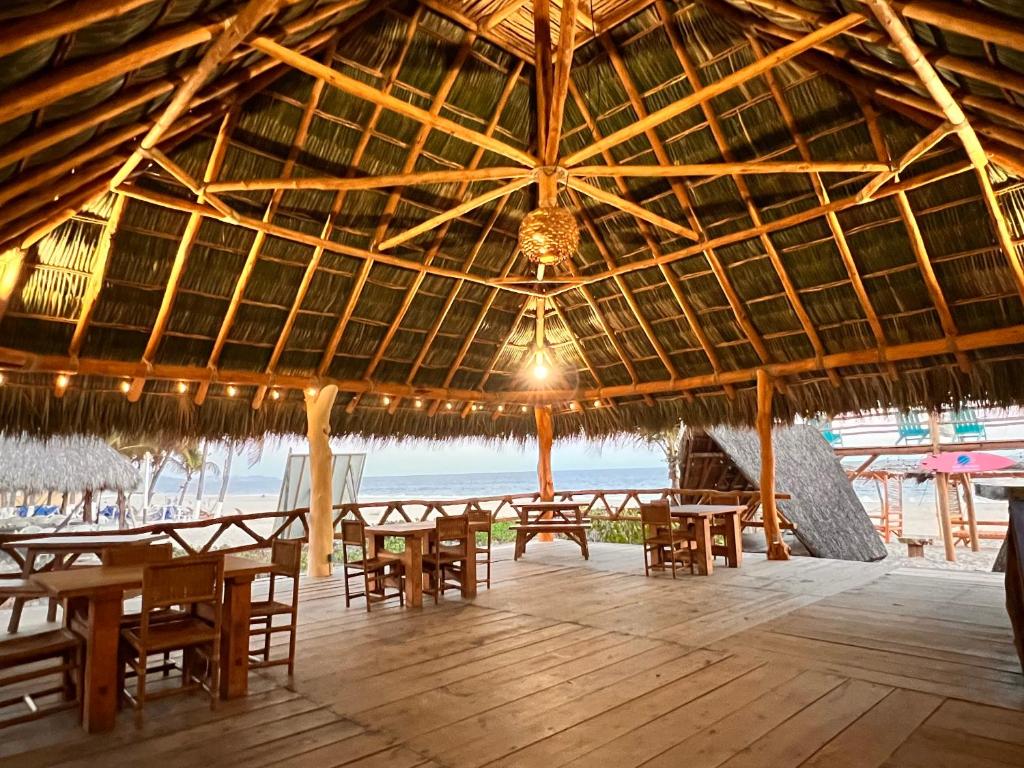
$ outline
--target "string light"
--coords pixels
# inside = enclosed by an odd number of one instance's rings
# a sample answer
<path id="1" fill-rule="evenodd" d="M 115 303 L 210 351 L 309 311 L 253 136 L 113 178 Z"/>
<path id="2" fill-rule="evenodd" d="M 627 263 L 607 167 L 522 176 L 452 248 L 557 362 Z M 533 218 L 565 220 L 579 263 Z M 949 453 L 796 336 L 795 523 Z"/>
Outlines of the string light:
<path id="1" fill-rule="evenodd" d="M 575 411 L 577 406 L 575 402 L 570 402 L 569 406 L 570 410 L 571 410 Z"/>
<path id="2" fill-rule="evenodd" d="M 480 406 L 477 404 L 473 404 L 471 410 L 474 411 L 478 411 Z"/>
<path id="3" fill-rule="evenodd" d="M 179 381 L 176 386 L 178 393 L 183 394 L 187 393 L 188 389 L 188 384 L 183 381 Z"/>
<path id="4" fill-rule="evenodd" d="M 120 382 L 119 387 L 121 392 L 126 394 L 131 390 L 131 385 L 129 381 L 125 380 Z"/>
<path id="5" fill-rule="evenodd" d="M 281 395 L 280 391 L 276 389 L 271 389 L 270 394 L 271 399 L 276 401 L 280 399 Z"/>
<path id="6" fill-rule="evenodd" d="M 543 349 L 538 349 L 535 354 L 534 365 L 532 370 L 533 378 L 539 381 L 543 381 L 547 379 L 550 371 L 547 361 L 546 355 Z"/>
<path id="7" fill-rule="evenodd" d="M 417 398 L 414 402 L 414 406 L 417 408 L 421 408 L 423 404 L 421 399 Z"/>
<path id="8" fill-rule="evenodd" d="M 318 389 L 312 386 L 305 389 L 305 394 L 309 397 L 316 397 L 318 393 Z"/>
<path id="9" fill-rule="evenodd" d="M 391 399 L 390 397 L 386 395 L 382 397 L 382 401 L 383 405 L 387 406 L 391 404 Z"/>
<path id="10" fill-rule="evenodd" d="M 57 388 L 62 390 L 67 388 L 70 380 L 68 376 L 64 374 L 59 374 L 56 378 L 56 384 Z"/>
<path id="11" fill-rule="evenodd" d="M 522 405 L 520 411 L 521 409 L 521 412 L 525 413 L 529 410 L 528 409 L 526 405 Z"/>
<path id="12" fill-rule="evenodd" d="M 226 394 L 230 397 L 235 397 L 238 392 L 238 388 L 233 385 L 229 385 L 226 389 Z"/>
<path id="13" fill-rule="evenodd" d="M 6 383 L 6 378 L 4 374 L 0 373 L 0 386 L 1 386 Z"/>
<path id="14" fill-rule="evenodd" d="M 595 400 L 592 405 L 596 408 L 600 408 L 602 404 L 600 400 Z"/>
<path id="15" fill-rule="evenodd" d="M 451 402 L 447 402 L 445 407 L 446 407 L 447 410 L 451 410 L 453 409 L 453 405 Z"/>
<path id="16" fill-rule="evenodd" d="M 499 412 L 503 412 L 504 410 L 504 405 L 500 404 L 497 407 L 497 411 Z"/>

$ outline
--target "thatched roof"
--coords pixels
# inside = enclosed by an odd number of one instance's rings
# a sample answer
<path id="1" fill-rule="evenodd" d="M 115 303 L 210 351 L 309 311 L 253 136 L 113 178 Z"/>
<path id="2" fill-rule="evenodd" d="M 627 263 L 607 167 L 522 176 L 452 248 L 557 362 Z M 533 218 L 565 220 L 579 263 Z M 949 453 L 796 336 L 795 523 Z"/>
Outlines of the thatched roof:
<path id="1" fill-rule="evenodd" d="M 0 436 L 0 491 L 33 493 L 115 490 L 128 492 L 134 490 L 140 482 L 138 472 L 122 455 L 101 439 L 83 436 L 54 437 L 39 439 L 23 435 Z"/>
<path id="2" fill-rule="evenodd" d="M 505 0 L 352 1 L 136 0 L 114 6 L 99 0 L 19 0 L 0 11 L 0 260 L 0 424 L 37 433 L 132 432 L 240 437 L 305 430 L 301 389 L 334 382 L 341 390 L 333 421 L 335 431 L 388 436 L 531 435 L 533 402 L 553 403 L 557 434 L 603 434 L 682 418 L 693 424 L 752 421 L 754 369 L 767 366 L 781 380 L 778 413 L 1024 401 L 1023 169 L 1024 9 L 1017 2 L 926 0 L 894 5 L 953 96 L 952 106 L 926 90 L 874 13 L 883 2 L 603 0 L 575 4 L 575 45 L 557 152 L 559 165 L 589 166 L 557 193 L 582 226 L 580 253 L 539 283 L 515 246 L 518 223 L 538 202 L 532 182 L 391 248 L 381 242 L 516 177 L 359 189 L 242 189 L 247 181 L 280 177 L 354 177 L 520 166 L 539 152 L 532 4 Z M 726 163 L 785 162 L 786 172 L 708 171 L 678 177 L 604 176 L 592 166 Z M 559 375 L 541 388 L 524 376 L 533 345 L 537 295 L 546 295 L 546 341 Z M 629 137 L 642 118 L 676 103 L 679 113 Z M 790 56 L 786 43 L 822 28 L 803 54 Z M 560 8 L 553 3 L 551 39 L 562 42 Z M 958 132 L 922 141 L 948 118 Z M 705 89 L 728 78 L 740 83 L 709 98 Z M 743 78 L 771 55 L 786 61 Z M 157 151 L 134 152 L 147 130 Z M 306 57 L 283 65 L 280 46 Z M 603 153 L 581 150 L 611 135 Z"/>

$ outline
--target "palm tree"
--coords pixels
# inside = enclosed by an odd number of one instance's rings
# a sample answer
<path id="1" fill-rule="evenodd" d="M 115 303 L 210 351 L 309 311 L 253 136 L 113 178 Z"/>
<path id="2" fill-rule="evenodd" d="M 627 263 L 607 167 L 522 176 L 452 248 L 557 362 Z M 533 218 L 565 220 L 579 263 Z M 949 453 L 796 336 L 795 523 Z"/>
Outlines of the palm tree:
<path id="1" fill-rule="evenodd" d="M 662 449 L 667 466 L 669 487 L 674 488 L 679 488 L 681 448 L 685 432 L 685 427 L 681 422 L 675 426 L 657 429 L 653 429 L 641 427 L 637 429 L 636 436 L 637 441 L 649 446 L 656 446 Z"/>
<path id="2" fill-rule="evenodd" d="M 177 502 L 179 506 L 183 504 L 185 495 L 193 477 L 198 473 L 207 471 L 215 475 L 219 474 L 219 468 L 211 462 L 206 461 L 205 451 L 201 450 L 194 442 L 188 442 L 181 445 L 173 456 L 169 458 L 169 462 L 178 468 L 184 474 L 184 479 L 180 489 Z"/>

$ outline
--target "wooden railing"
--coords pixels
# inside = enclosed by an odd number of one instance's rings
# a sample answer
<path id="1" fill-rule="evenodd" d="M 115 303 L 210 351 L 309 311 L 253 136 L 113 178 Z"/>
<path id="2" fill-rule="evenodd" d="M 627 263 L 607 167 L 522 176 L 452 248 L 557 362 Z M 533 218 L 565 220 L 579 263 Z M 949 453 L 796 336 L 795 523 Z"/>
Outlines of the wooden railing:
<path id="1" fill-rule="evenodd" d="M 302 508 L 284 512 L 269 512 L 234 515 L 188 521 L 166 521 L 135 527 L 132 531 L 166 535 L 188 555 L 199 555 L 213 551 L 231 553 L 268 548 L 277 537 L 295 535 L 297 529 L 304 539 L 308 534 L 308 509 Z M 670 499 L 675 503 L 720 503 L 743 504 L 747 507 L 741 517 L 743 525 L 756 527 L 761 524 L 755 519 L 760 506 L 760 494 L 756 491 L 729 491 L 663 488 L 659 489 L 609 489 L 559 491 L 554 494 L 557 501 L 582 501 L 586 513 L 592 518 L 613 521 L 639 520 L 639 516 L 629 512 L 645 502 Z M 335 528 L 344 516 L 352 515 L 368 523 L 428 521 L 439 516 L 461 515 L 470 510 L 489 510 L 494 520 L 516 520 L 513 504 L 538 500 L 538 492 L 447 500 L 411 500 L 377 501 L 344 504 L 333 507 Z M 0 547 L 22 540 L 36 539 L 69 534 L 66 530 L 59 532 L 12 533 L 0 534 Z M 5 549 L 15 568 L 22 568 L 21 556 L 16 548 Z M 104 530 L 74 531 L 76 536 L 108 536 L 112 531 Z M 778 500 L 790 499 L 789 494 L 775 494 Z"/>

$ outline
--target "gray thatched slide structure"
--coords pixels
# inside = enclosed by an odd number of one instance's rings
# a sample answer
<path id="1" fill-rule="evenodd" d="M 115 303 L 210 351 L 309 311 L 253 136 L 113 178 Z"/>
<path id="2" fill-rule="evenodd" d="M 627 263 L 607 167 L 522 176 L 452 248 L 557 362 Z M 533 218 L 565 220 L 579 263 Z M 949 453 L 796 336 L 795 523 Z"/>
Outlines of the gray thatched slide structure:
<path id="1" fill-rule="evenodd" d="M 772 438 L 776 461 L 777 491 L 792 494 L 792 500 L 779 503 L 779 508 L 796 527 L 795 534 L 810 553 L 817 557 L 849 560 L 872 561 L 884 558 L 887 553 L 868 515 L 831 448 L 816 429 L 805 425 L 774 428 Z M 754 430 L 718 427 L 708 430 L 708 434 L 728 456 L 752 487 L 758 487 L 760 474 L 760 448 L 757 434 Z"/>
<path id="2" fill-rule="evenodd" d="M 53 492 L 72 493 L 108 490 L 129 492 L 135 489 L 139 482 L 138 472 L 125 457 L 101 439 L 83 436 L 59 436 L 43 439 L 22 435 L 0 435 L 0 491 L 33 494 Z"/>

